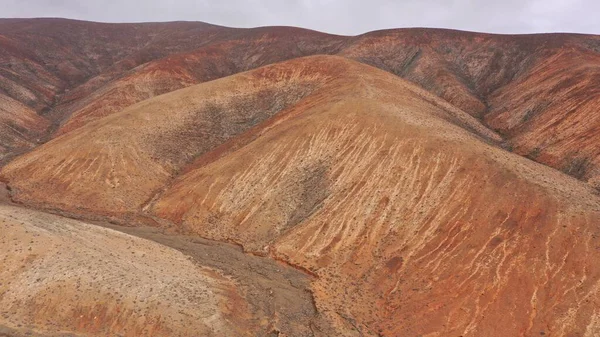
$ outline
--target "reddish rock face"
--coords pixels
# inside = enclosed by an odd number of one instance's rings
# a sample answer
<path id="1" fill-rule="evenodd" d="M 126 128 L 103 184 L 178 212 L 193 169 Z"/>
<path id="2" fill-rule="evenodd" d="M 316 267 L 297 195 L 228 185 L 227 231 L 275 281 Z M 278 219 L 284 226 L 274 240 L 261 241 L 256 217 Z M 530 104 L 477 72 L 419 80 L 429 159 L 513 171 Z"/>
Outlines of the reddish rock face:
<path id="1" fill-rule="evenodd" d="M 125 225 L 167 227 L 182 234 L 241 245 L 245 252 L 292 268 L 301 275 L 277 281 L 271 272 L 268 287 L 260 273 L 235 273 L 247 263 L 236 254 L 234 269 L 215 263 L 198 275 L 197 286 L 211 293 L 209 308 L 222 316 L 195 321 L 206 334 L 352 336 L 495 336 L 564 335 L 593 336 L 599 334 L 600 276 L 597 235 L 600 212 L 597 126 L 599 37 L 578 35 L 503 36 L 442 30 L 406 29 L 374 32 L 352 38 L 287 27 L 234 29 L 197 23 L 134 24 L 113 25 L 60 20 L 0 20 L 0 56 L 10 61 L 1 63 L 0 111 L 4 165 L 0 177 L 9 185 L 12 201 L 85 219 L 108 220 Z M 139 326 L 140 305 L 131 303 L 127 321 L 111 316 L 117 304 L 109 302 L 97 312 L 120 333 L 126 328 L 140 334 L 152 335 Z M 168 334 L 191 335 L 191 326 L 182 321 L 155 328 Z M 61 316 L 62 329 L 79 333 L 98 333 L 88 318 L 83 329 Z M 44 313 L 17 313 L 45 332 Z M 277 288 L 277 310 L 256 299 Z M 52 249 L 41 244 L 39 254 L 49 255 L 48 266 L 63 265 Z M 14 238 L 42 225 L 10 226 Z M 26 256 L 5 254 L 9 268 Z M 112 242 L 115 233 L 99 231 L 95 236 Z M 55 305 L 61 298 L 50 296 L 39 310 Z M 88 251 L 83 248 L 71 258 L 83 261 Z M 19 287 L 0 287 L 1 292 L 16 294 Z M 0 324 L 13 329 L 17 320 L 1 320 Z M 148 317 L 164 310 L 157 307 L 146 311 Z M 140 269 L 140 289 L 144 287 L 145 269 Z M 194 266 L 180 264 L 191 276 Z M 163 264 L 173 255 L 157 256 Z M 206 314 L 190 309 L 189 316 Z M 60 234 L 47 241 L 65 240 Z M 161 244 L 176 245 L 163 237 Z"/>

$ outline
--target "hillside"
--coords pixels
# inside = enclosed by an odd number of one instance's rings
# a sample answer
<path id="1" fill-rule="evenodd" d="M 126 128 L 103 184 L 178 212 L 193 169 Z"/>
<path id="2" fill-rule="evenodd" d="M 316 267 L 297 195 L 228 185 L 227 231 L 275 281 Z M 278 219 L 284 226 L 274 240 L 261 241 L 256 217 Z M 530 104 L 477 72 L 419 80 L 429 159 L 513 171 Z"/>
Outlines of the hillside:
<path id="1" fill-rule="evenodd" d="M 96 333 L 112 333 L 123 332 L 129 336 L 148 335 L 187 335 L 195 333 L 206 335 L 211 331 L 222 334 L 233 334 L 248 314 L 245 308 L 239 307 L 234 317 L 220 308 L 233 307 L 240 297 L 231 281 L 208 270 L 196 266 L 180 253 L 141 239 L 75 221 L 3 205 L 0 209 L 3 237 L 2 248 L 0 303 L 3 316 L 1 323 L 13 328 L 32 326 L 40 333 L 65 331 Z M 197 312 L 200 305 L 205 312 Z M 211 317 L 215 311 L 218 317 Z M 230 320 L 220 315 L 228 315 Z"/>
<path id="2" fill-rule="evenodd" d="M 236 29 L 192 22 L 133 24 L 104 24 L 58 19 L 4 20 L 0 26 L 0 33 L 6 46 L 3 57 L 11 62 L 0 62 L 0 70 L 4 77 L 5 94 L 43 115 L 37 126 L 44 131 L 31 130 L 28 124 L 18 126 L 28 133 L 3 141 L 5 162 L 16 155 L 29 150 L 40 143 L 149 98 L 185 87 L 297 57 L 319 54 L 340 55 L 380 68 L 415 83 L 477 118 L 504 137 L 505 147 L 598 187 L 598 155 L 591 144 L 596 144 L 598 123 L 588 117 L 596 105 L 595 74 L 598 63 L 600 40 L 598 36 L 569 34 L 497 35 L 434 29 L 399 29 L 373 32 L 354 37 L 337 36 L 291 27 L 265 27 L 250 29 Z M 53 45 L 60 46 L 60 52 L 48 52 Z M 583 127 L 575 125 L 583 118 L 588 122 Z M 581 149 L 573 149 L 573 144 L 581 144 Z"/>
<path id="3" fill-rule="evenodd" d="M 282 259 L 317 274 L 314 289 L 317 306 L 341 326 L 354 327 L 366 335 L 430 335 L 501 336 L 546 332 L 558 335 L 584 333 L 582 322 L 594 332 L 594 311 L 599 299 L 596 287 L 600 275 L 591 261 L 595 261 L 600 199 L 576 181 L 488 144 L 476 135 L 448 122 L 446 111 L 426 100 L 426 95 L 384 73 L 360 69 L 361 77 L 341 97 L 331 94 L 318 105 L 311 106 L 283 123 L 273 125 L 254 141 L 209 163 L 200 159 L 201 164 L 177 179 L 152 206 L 156 215 L 182 225 L 184 230 L 214 239 L 241 243 L 248 251 Z"/>
<path id="4" fill-rule="evenodd" d="M 434 29 L 401 29 L 373 32 L 354 37 L 336 36 L 292 27 L 230 28 L 198 23 L 103 24 L 57 19 L 0 19 L 0 83 L 0 180 L 8 195 L 0 195 L 0 280 L 0 336 L 53 335 L 196 336 L 595 336 L 600 334 L 600 233 L 598 79 L 600 37 L 573 34 L 495 35 Z"/>
<path id="5" fill-rule="evenodd" d="M 146 62 L 177 52 L 196 48 L 210 40 L 217 33 L 212 25 L 200 23 L 138 24 L 105 24 L 59 19 L 0 19 L 0 100 L 12 102 L 2 106 L 2 112 L 10 122 L 4 123 L 0 127 L 3 135 L 13 132 L 18 134 L 0 139 L 0 144 L 3 150 L 0 159 L 3 164 L 16 155 L 31 149 L 47 138 L 49 132 L 53 130 L 50 126 L 59 122 L 50 114 L 58 103 L 79 98 L 88 92 L 70 92 L 84 82 L 89 86 L 101 85 L 126 71 Z M 23 118 L 23 109 L 31 110 L 29 119 Z"/>
<path id="6" fill-rule="evenodd" d="M 391 75 L 373 68 L 337 57 L 316 56 L 286 62 L 180 90 L 138 103 L 120 112 L 99 120 L 53 140 L 8 164 L 2 171 L 2 178 L 9 182 L 15 200 L 75 212 L 86 212 L 121 217 L 134 214 L 174 177 L 196 159 L 230 140 L 243 142 L 248 135 L 236 139 L 245 132 L 259 134 L 261 128 L 297 113 L 303 113 L 307 107 L 318 106 L 332 99 L 342 100 L 355 93 L 353 87 L 371 72 L 397 84 L 400 90 L 412 92 L 418 89 Z M 412 101 L 440 107 L 434 113 L 474 131 L 491 140 L 500 139 L 467 114 L 419 89 L 420 94 L 413 94 Z M 381 90 L 376 84 L 372 91 Z"/>
<path id="7" fill-rule="evenodd" d="M 319 56 L 297 59 L 183 89 L 142 102 L 66 134 L 9 163 L 1 172 L 12 191 L 12 198 L 21 203 L 91 218 L 105 217 L 127 224 L 163 226 L 218 241 L 239 243 L 247 252 L 288 262 L 316 277 L 311 286 L 317 308 L 335 330 L 349 336 L 354 328 L 365 335 L 462 334 L 469 336 L 517 334 L 538 331 L 578 333 L 595 328 L 596 285 L 600 276 L 594 263 L 600 199 L 581 182 L 499 148 L 500 137 L 467 113 L 391 74 L 341 57 Z"/>

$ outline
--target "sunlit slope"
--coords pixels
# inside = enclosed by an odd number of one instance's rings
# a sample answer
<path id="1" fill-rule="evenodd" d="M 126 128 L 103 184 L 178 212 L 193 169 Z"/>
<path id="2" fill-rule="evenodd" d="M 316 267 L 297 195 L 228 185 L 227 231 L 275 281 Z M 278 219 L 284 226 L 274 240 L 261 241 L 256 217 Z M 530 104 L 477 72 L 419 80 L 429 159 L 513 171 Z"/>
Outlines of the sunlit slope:
<path id="1" fill-rule="evenodd" d="M 599 277 L 597 241 L 600 203 L 590 189 L 577 180 L 489 144 L 483 138 L 452 122 L 446 111 L 422 91 L 383 72 L 363 72 L 336 93 L 320 98 L 319 104 L 304 105 L 284 120 L 270 125 L 245 146 L 220 147 L 217 153 L 209 153 L 178 179 L 149 207 L 155 214 L 202 236 L 241 243 L 249 251 L 282 259 L 318 275 L 314 287 L 317 307 L 344 327 L 355 327 L 366 335 L 434 335 L 499 336 L 529 334 L 596 334 Z"/>
<path id="2" fill-rule="evenodd" d="M 327 63 L 324 59 L 316 58 L 307 61 L 299 60 L 269 67 L 184 89 L 146 101 L 53 140 L 12 162 L 3 169 L 2 177 L 10 182 L 16 200 L 72 211 L 96 212 L 100 215 L 122 215 L 135 212 L 186 165 L 197 157 L 293 105 L 308 95 L 325 87 L 336 77 L 341 77 L 348 66 Z"/>
<path id="3" fill-rule="evenodd" d="M 0 240 L 0 328 L 5 327 L 24 334 L 28 331 L 50 336 L 73 333 L 79 336 L 154 336 L 158 335 L 181 336 L 217 336 L 252 335 L 256 327 L 251 314 L 232 280 L 211 269 L 200 267 L 182 253 L 150 241 L 77 221 L 10 206 L 0 206 L 0 226 L 2 233 Z"/>

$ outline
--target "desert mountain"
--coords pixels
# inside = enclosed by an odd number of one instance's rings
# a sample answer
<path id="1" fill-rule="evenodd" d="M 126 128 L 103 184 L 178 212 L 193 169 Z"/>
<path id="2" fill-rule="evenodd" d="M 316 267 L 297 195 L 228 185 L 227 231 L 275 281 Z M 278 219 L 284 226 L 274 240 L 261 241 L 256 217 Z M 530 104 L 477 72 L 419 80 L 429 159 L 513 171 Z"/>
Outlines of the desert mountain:
<path id="1" fill-rule="evenodd" d="M 448 336 L 594 336 L 600 334 L 600 304 L 598 160 L 598 37 L 562 34 L 507 36 L 427 29 L 405 29 L 375 32 L 355 37 L 336 36 L 290 27 L 235 29 L 198 23 L 103 24 L 58 20 L 0 20 L 0 37 L 12 47 L 1 52 L 11 62 L 0 62 L 4 79 L 0 100 L 5 129 L 2 133 L 5 165 L 0 173 L 16 205 L 0 206 L 3 230 L 1 302 L 7 309 L 0 312 L 0 333 L 52 335 L 65 331 L 83 335 L 121 335 Z"/>
<path id="2" fill-rule="evenodd" d="M 3 142 L 5 152 L 2 157 L 10 158 L 31 148 L 45 139 L 59 135 L 145 99 L 188 86 L 293 58 L 317 54 L 336 54 L 380 68 L 417 84 L 477 118 L 504 137 L 505 147 L 598 187 L 598 157 L 596 149 L 598 123 L 587 116 L 595 109 L 600 38 L 596 36 L 568 34 L 498 35 L 430 29 L 402 29 L 373 32 L 354 37 L 337 36 L 291 27 L 266 27 L 250 29 L 236 29 L 192 22 L 133 24 L 106 24 L 57 19 L 2 19 L 0 25 L 1 43 L 7 47 L 2 52 L 7 62 L 0 63 L 4 94 L 24 104 L 45 117 L 33 126 L 10 123 L 22 133 Z"/>
<path id="3" fill-rule="evenodd" d="M 102 83 L 142 63 L 177 52 L 197 48 L 215 35 L 214 26 L 202 23 L 142 24 L 109 25 L 60 19 L 0 19 L 0 94 L 3 102 L 10 100 L 10 104 L 2 105 L 3 122 L 1 128 L 3 136 L 1 145 L 5 150 L 0 157 L 4 160 L 31 148 L 51 130 L 50 126 L 56 121 L 47 115 L 59 101 L 74 99 L 68 94 L 70 90 L 82 84 L 92 85 L 93 81 Z M 38 114 L 37 118 L 26 112 L 27 107 Z M 4 136 L 12 133 L 16 135 L 9 137 Z"/>
<path id="4" fill-rule="evenodd" d="M 173 178 L 196 160 L 203 160 L 202 154 L 211 155 L 228 141 L 241 145 L 259 135 L 264 127 L 297 114 L 305 114 L 308 107 L 319 106 L 333 99 L 344 101 L 351 95 L 360 94 L 353 88 L 362 83 L 372 72 L 375 78 L 382 77 L 384 82 L 369 84 L 373 91 L 383 90 L 380 86 L 393 86 L 395 82 L 399 95 L 403 92 L 420 92 L 410 95 L 412 101 L 440 107 L 433 112 L 451 123 L 462 125 L 491 141 L 501 139 L 471 116 L 430 94 L 386 72 L 338 57 L 317 56 L 298 59 L 194 86 L 147 100 L 61 136 L 8 164 L 1 173 L 14 190 L 13 198 L 21 202 L 42 203 L 46 206 L 72 211 L 83 211 L 120 217 L 136 213 Z M 411 101 L 399 101 L 395 104 L 406 104 Z"/>

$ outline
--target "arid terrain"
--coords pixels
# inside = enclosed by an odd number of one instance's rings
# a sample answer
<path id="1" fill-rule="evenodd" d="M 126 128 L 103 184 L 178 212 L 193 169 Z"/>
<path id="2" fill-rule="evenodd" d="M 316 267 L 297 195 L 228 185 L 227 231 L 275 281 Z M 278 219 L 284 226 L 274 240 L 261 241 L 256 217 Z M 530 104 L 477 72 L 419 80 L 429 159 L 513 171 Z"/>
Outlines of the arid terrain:
<path id="1" fill-rule="evenodd" d="M 568 34 L 496 35 L 437 29 L 395 29 L 354 36 L 338 36 L 292 27 L 230 28 L 195 22 L 108 24 L 58 19 L 0 19 L 0 336 L 600 336 L 600 36 Z"/>

